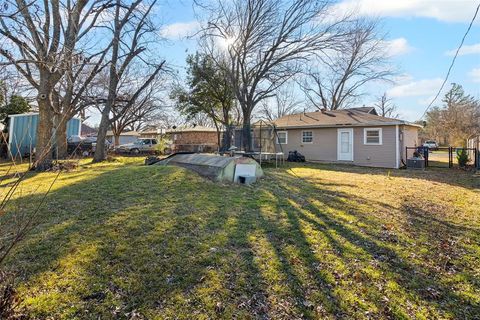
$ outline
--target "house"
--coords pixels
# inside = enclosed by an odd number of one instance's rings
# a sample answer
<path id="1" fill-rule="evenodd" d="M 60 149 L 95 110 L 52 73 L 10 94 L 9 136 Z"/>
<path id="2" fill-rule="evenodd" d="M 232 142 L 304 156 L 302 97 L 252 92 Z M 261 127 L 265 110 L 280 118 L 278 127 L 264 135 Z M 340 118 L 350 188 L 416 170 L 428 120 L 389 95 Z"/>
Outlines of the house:
<path id="1" fill-rule="evenodd" d="M 158 129 L 154 127 L 148 127 L 138 132 L 139 133 L 141 138 L 153 138 L 158 139 L 161 137 L 162 133 L 164 133 L 162 129 Z"/>
<path id="2" fill-rule="evenodd" d="M 418 131 L 420 126 L 404 121 L 380 116 L 376 113 L 374 108 L 363 107 L 330 111 L 323 110 L 317 112 L 301 113 L 282 117 L 274 121 L 277 137 L 275 141 L 286 155 L 291 151 L 296 150 L 304 155 L 307 160 L 314 161 L 349 163 L 356 165 L 377 167 L 398 168 L 405 162 L 406 154 L 405 148 L 417 146 L 418 140 Z"/>
<path id="3" fill-rule="evenodd" d="M 186 127 L 167 129 L 165 135 L 171 140 L 172 146 L 172 152 L 213 152 L 217 151 L 219 147 L 218 142 L 218 131 L 214 128 L 199 126 L 195 126 L 193 127 Z"/>
<path id="4" fill-rule="evenodd" d="M 467 142 L 467 146 L 470 159 L 473 159 L 476 155 L 477 159 L 477 168 L 480 168 L 480 135 L 475 134 L 468 138 Z"/>
<path id="5" fill-rule="evenodd" d="M 39 114 L 31 111 L 30 113 L 18 114 L 8 116 L 8 135 L 5 140 L 7 140 L 8 156 L 14 158 L 23 156 L 27 154 L 33 154 L 35 147 Z M 67 122 L 67 138 L 74 135 L 80 135 L 81 127 L 81 118 L 74 117 Z"/>
<path id="6" fill-rule="evenodd" d="M 84 123 L 82 123 L 81 126 L 81 136 L 86 137 L 96 136 L 98 132 L 98 130 L 97 129 L 90 126 Z"/>
<path id="7" fill-rule="evenodd" d="M 139 132 L 133 131 L 127 131 L 123 132 L 120 134 L 118 143 L 115 143 L 115 137 L 112 131 L 107 131 L 106 138 L 109 142 L 115 144 L 116 146 L 119 145 L 127 144 L 135 142 L 140 136 Z"/>
<path id="8" fill-rule="evenodd" d="M 472 135 L 467 141 L 467 148 L 476 148 L 478 151 L 480 148 L 480 135 Z"/>

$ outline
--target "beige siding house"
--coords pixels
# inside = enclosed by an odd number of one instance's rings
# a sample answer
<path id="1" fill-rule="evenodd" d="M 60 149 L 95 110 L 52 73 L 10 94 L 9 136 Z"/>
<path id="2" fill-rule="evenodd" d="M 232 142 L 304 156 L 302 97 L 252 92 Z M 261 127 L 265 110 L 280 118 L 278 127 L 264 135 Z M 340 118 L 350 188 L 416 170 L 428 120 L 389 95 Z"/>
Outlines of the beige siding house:
<path id="1" fill-rule="evenodd" d="M 352 108 L 332 111 L 322 111 L 289 115 L 276 120 L 277 136 L 276 142 L 285 153 L 296 150 L 305 156 L 308 161 L 316 161 L 350 163 L 354 165 L 393 168 L 399 168 L 406 157 L 405 146 L 413 147 L 418 145 L 418 132 L 419 126 L 401 120 L 382 117 L 377 115 L 374 108 Z"/>

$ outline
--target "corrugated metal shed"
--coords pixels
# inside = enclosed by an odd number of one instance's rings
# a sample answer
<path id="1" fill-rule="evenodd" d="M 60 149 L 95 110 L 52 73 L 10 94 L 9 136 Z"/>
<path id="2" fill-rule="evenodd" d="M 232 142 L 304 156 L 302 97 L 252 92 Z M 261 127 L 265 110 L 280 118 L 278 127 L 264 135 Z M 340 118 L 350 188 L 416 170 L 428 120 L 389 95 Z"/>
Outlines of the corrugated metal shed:
<path id="1" fill-rule="evenodd" d="M 38 113 L 26 113 L 9 116 L 9 134 L 8 139 L 9 149 L 11 152 L 13 157 L 18 157 L 28 153 L 35 148 L 38 122 Z M 80 135 L 81 125 L 81 120 L 78 118 L 73 118 L 67 122 L 67 137 L 74 135 Z"/>

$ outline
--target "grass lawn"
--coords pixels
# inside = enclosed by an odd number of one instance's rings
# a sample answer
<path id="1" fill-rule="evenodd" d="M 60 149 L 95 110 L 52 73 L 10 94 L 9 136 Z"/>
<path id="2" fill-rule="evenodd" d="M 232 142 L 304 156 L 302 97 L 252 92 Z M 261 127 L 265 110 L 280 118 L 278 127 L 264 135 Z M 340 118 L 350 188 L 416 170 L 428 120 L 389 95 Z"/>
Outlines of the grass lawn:
<path id="1" fill-rule="evenodd" d="M 5 266 L 17 272 L 17 288 L 23 300 L 21 307 L 40 319 L 193 319 L 232 318 L 285 319 L 302 318 L 349 319 L 480 319 L 480 177 L 458 170 L 416 171 L 374 169 L 318 164 L 294 164 L 278 169 L 266 169 L 266 178 L 252 186 L 236 186 L 215 184 L 178 167 L 143 166 L 140 158 L 123 158 L 118 162 L 93 165 L 85 163 L 77 170 L 61 174 L 48 197 L 34 230 L 11 254 Z M 3 229 L 7 217 L 15 209 L 27 210 L 35 207 L 56 173 L 32 174 L 22 184 L 0 221 Z M 1 182 L 2 196 L 13 178 Z M 3 165 L 0 169 L 4 174 L 8 166 Z"/>

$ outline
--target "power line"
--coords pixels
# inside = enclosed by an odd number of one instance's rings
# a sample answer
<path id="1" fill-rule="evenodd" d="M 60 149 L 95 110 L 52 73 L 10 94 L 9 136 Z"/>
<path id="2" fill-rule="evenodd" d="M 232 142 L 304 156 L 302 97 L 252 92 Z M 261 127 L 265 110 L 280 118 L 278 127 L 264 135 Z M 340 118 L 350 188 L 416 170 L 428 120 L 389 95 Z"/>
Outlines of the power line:
<path id="1" fill-rule="evenodd" d="M 444 86 L 448 80 L 450 74 L 455 62 L 460 50 L 461 49 L 468 34 L 476 18 L 480 8 L 480 2 L 477 7 L 474 15 L 462 39 L 459 46 L 456 51 L 451 63 L 444 80 L 440 88 L 437 93 L 433 99 L 427 107 L 420 118 L 421 119 L 425 116 L 427 112 L 436 100 L 440 94 L 444 87 Z"/>

